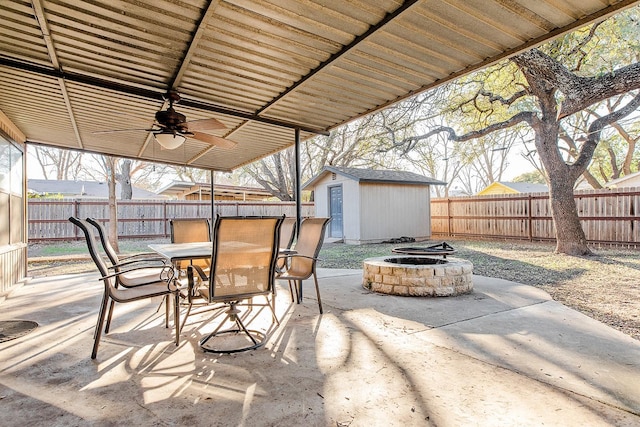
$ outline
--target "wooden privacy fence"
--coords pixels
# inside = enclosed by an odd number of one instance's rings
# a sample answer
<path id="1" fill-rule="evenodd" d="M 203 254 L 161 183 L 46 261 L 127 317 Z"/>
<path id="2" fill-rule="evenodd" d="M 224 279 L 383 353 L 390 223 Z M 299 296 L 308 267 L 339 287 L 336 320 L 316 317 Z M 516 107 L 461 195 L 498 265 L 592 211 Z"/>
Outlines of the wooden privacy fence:
<path id="1" fill-rule="evenodd" d="M 479 196 L 431 199 L 432 235 L 437 236 L 455 236 L 546 241 L 555 239 L 555 229 L 550 207 L 548 193 Z M 625 188 L 625 189 L 576 191 L 574 196 L 581 222 L 589 243 L 632 246 L 640 245 L 640 188 Z"/>
<path id="2" fill-rule="evenodd" d="M 120 238 L 164 238 L 170 235 L 169 220 L 175 218 L 211 218 L 211 201 L 157 200 L 121 200 L 117 202 L 118 214 L 118 234 Z M 67 220 L 71 216 L 82 218 L 92 217 L 104 223 L 108 222 L 109 214 L 108 201 L 99 199 L 28 199 L 28 237 L 30 241 L 63 240 L 74 240 L 82 238 L 75 226 Z M 229 202 L 221 201 L 215 203 L 215 216 L 274 216 L 283 215 L 296 217 L 296 202 Z M 303 203 L 302 217 L 314 216 L 314 203 Z"/>

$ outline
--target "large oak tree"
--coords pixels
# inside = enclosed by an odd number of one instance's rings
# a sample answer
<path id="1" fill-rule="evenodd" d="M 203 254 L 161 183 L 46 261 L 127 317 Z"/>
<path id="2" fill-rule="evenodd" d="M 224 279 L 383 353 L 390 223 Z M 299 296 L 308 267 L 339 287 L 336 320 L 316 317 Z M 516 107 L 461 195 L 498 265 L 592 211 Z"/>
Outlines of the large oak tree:
<path id="1" fill-rule="evenodd" d="M 593 66 L 595 50 L 586 47 L 595 38 L 599 25 L 597 24 L 586 30 L 586 36 L 566 36 L 565 41 L 521 53 L 487 71 L 483 71 L 457 84 L 459 94 L 454 97 L 455 90 L 451 90 L 453 104 L 460 117 L 473 117 L 473 125 L 466 123 L 456 129 L 450 126 L 440 126 L 421 134 L 401 139 L 396 143 L 404 152 L 424 140 L 444 132 L 450 140 L 460 142 L 471 141 L 502 130 L 526 124 L 533 134 L 536 150 L 549 179 L 551 208 L 556 230 L 556 252 L 575 255 L 590 254 L 574 201 L 573 190 L 577 179 L 587 171 L 603 129 L 632 114 L 640 108 L 640 61 L 606 71 Z M 563 120 L 568 118 L 613 97 L 624 95 L 624 102 L 619 102 L 617 108 L 605 111 L 590 123 L 581 139 L 583 144 L 573 147 L 570 158 L 563 153 Z M 610 44 L 600 49 L 614 49 Z M 637 27 L 637 23 L 632 19 L 630 25 Z M 573 49 L 565 48 L 573 43 Z"/>

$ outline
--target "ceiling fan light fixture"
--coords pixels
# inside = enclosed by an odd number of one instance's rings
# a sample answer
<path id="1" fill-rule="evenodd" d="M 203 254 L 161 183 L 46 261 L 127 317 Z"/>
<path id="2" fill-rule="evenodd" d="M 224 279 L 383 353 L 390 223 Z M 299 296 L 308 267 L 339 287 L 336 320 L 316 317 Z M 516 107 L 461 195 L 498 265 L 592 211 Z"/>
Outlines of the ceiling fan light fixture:
<path id="1" fill-rule="evenodd" d="M 186 137 L 177 133 L 169 132 L 163 132 L 154 134 L 155 140 L 165 149 L 172 150 L 177 148 L 182 145 L 186 141 Z"/>

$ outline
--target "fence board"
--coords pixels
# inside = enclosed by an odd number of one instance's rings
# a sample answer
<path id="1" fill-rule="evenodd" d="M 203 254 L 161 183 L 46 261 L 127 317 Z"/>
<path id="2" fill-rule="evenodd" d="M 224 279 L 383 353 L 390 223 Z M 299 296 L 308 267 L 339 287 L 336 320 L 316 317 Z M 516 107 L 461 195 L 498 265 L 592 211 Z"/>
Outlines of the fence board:
<path id="1" fill-rule="evenodd" d="M 118 234 L 120 238 L 163 238 L 170 236 L 169 220 L 175 218 L 211 218 L 211 205 L 209 201 L 157 200 L 127 200 L 117 202 L 118 216 Z M 109 218 L 108 200 L 100 199 L 28 199 L 28 237 L 30 241 L 63 240 L 76 240 L 81 238 L 76 227 L 67 220 L 71 216 L 83 218 L 92 217 L 102 222 L 107 222 Z M 296 206 L 294 202 L 227 202 L 221 201 L 215 203 L 215 214 L 223 216 L 296 216 Z M 302 203 L 302 217 L 314 217 L 314 203 Z"/>
<path id="2" fill-rule="evenodd" d="M 431 199 L 432 233 L 435 236 L 456 236 L 537 240 L 543 241 L 555 240 L 555 229 L 551 213 L 548 192 L 527 194 L 476 196 L 439 199 Z M 640 209 L 640 188 L 635 188 L 576 191 L 575 196 L 576 206 L 587 240 L 591 243 L 606 244 L 618 244 L 626 246 L 640 246 L 640 218 L 637 214 Z"/>

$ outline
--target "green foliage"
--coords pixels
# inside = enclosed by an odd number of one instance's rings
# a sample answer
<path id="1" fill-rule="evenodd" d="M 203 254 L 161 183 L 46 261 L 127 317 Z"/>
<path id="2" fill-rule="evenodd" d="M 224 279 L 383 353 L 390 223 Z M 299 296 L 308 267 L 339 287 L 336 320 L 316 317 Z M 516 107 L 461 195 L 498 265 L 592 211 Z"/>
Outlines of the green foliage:
<path id="1" fill-rule="evenodd" d="M 567 34 L 542 46 L 542 50 L 565 65 L 568 69 L 580 75 L 596 77 L 628 64 L 640 61 L 640 8 L 634 7 L 615 15 L 604 21 L 590 25 Z"/>
<path id="2" fill-rule="evenodd" d="M 519 175 L 512 179 L 513 182 L 533 183 L 538 184 L 546 184 L 546 180 L 543 174 L 539 171 L 535 170 L 536 171 L 527 172 Z"/>
<path id="3" fill-rule="evenodd" d="M 63 195 L 59 193 L 35 193 L 29 192 L 28 194 L 28 198 L 31 199 L 63 199 Z"/>

